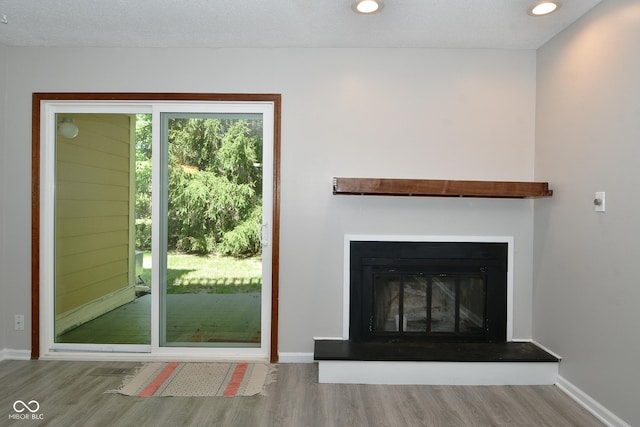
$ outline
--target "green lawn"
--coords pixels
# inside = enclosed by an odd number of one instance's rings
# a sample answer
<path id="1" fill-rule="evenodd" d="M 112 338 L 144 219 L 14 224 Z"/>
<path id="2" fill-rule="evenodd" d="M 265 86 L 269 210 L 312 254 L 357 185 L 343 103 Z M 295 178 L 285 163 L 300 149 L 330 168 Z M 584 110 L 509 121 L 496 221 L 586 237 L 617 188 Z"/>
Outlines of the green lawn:
<path id="1" fill-rule="evenodd" d="M 237 258 L 225 256 L 203 256 L 178 253 L 168 253 L 168 266 L 167 277 L 168 293 L 172 294 L 193 293 L 236 293 L 259 292 L 261 288 L 261 270 L 262 266 L 260 257 L 244 258 Z M 145 252 L 143 260 L 144 271 L 142 275 L 143 279 L 149 284 L 151 283 L 151 256 L 150 252 Z"/>

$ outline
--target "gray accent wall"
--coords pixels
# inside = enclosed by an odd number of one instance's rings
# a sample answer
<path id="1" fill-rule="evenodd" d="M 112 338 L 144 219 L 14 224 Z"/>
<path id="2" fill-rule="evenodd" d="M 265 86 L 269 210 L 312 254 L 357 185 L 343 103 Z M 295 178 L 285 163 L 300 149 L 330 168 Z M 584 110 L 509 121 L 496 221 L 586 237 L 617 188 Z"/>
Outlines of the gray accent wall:
<path id="1" fill-rule="evenodd" d="M 640 4 L 637 0 L 609 0 L 601 3 L 579 21 L 537 51 L 536 177 L 553 182 L 554 200 L 549 204 L 535 203 L 534 241 L 533 334 L 535 339 L 563 357 L 559 372 L 562 378 L 577 387 L 631 425 L 640 425 L 640 368 L 640 332 L 640 277 L 639 273 L 640 245 L 639 196 L 640 172 Z M 596 191 L 606 191 L 606 213 L 595 213 L 593 201 Z"/>

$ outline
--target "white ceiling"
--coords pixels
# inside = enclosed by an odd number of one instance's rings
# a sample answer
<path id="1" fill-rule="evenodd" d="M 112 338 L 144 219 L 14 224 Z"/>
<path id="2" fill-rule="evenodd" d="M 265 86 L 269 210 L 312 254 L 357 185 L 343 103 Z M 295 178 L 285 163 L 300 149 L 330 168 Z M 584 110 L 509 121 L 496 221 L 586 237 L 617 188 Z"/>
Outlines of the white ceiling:
<path id="1" fill-rule="evenodd" d="M 536 49 L 602 0 L 561 0 L 563 6 L 555 13 L 546 17 L 530 17 L 526 10 L 538 0 L 386 0 L 382 13 L 366 16 L 353 13 L 350 0 L 0 0 L 0 19 L 6 16 L 6 23 L 0 23 L 0 44 L 12 46 L 169 47 L 400 47 Z"/>

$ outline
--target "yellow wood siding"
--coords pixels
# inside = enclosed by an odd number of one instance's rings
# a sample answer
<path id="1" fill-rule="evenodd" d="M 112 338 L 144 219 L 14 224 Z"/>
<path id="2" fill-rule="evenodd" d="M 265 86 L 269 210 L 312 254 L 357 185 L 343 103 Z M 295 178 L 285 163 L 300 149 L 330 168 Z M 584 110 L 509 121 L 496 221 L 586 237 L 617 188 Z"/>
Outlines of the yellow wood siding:
<path id="1" fill-rule="evenodd" d="M 64 114 L 64 117 L 72 117 L 80 130 L 78 137 L 70 140 L 58 135 L 56 146 L 56 279 L 55 289 L 56 314 L 61 314 L 129 286 L 130 252 L 131 219 L 130 214 L 131 171 L 130 162 L 131 119 L 129 115 L 113 114 Z"/>
<path id="2" fill-rule="evenodd" d="M 87 218 L 96 217 L 109 217 L 122 213 L 123 209 L 126 209 L 129 203 L 128 201 L 124 202 L 93 200 L 86 201 L 72 200 L 67 200 L 60 205 L 56 206 L 56 216 L 61 219 L 65 219 L 81 217 Z"/>

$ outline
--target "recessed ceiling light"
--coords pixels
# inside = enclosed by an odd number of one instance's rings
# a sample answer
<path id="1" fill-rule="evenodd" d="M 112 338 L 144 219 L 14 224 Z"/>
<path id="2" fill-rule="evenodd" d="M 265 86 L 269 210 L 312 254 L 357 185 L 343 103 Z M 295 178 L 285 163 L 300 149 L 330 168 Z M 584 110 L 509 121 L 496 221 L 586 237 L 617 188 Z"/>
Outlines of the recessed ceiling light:
<path id="1" fill-rule="evenodd" d="M 534 5 L 528 10 L 528 14 L 532 16 L 542 16 L 547 15 L 555 11 L 560 7 L 560 3 L 556 1 L 543 1 L 545 2 L 540 2 Z"/>
<path id="2" fill-rule="evenodd" d="M 356 12 L 362 14 L 370 14 L 375 13 L 381 11 L 384 5 L 382 0 L 355 0 L 352 5 L 352 9 Z"/>

